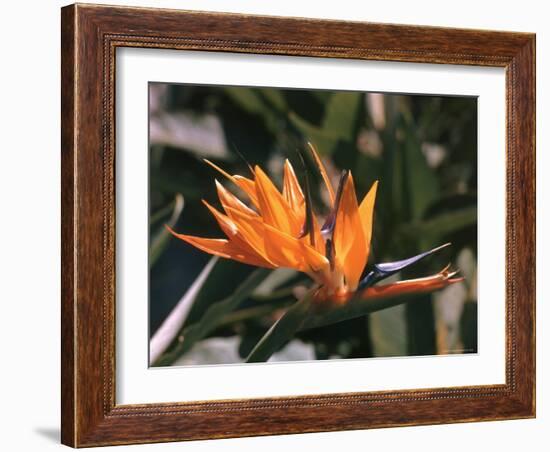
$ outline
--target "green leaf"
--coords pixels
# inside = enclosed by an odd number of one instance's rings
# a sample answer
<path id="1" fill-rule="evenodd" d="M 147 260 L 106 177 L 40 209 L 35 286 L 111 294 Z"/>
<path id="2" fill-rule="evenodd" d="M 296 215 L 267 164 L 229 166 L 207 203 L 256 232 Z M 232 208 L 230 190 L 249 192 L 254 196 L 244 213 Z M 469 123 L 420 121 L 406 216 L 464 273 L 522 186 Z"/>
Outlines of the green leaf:
<path id="1" fill-rule="evenodd" d="M 289 121 L 294 125 L 305 138 L 315 144 L 320 154 L 324 156 L 330 155 L 338 140 L 338 137 L 332 136 L 326 130 L 314 125 L 303 119 L 294 112 L 289 112 Z"/>
<path id="2" fill-rule="evenodd" d="M 403 167 L 405 184 L 407 188 L 407 195 L 409 206 L 409 212 L 411 220 L 420 220 L 423 216 L 427 208 L 435 198 L 439 192 L 439 186 L 436 174 L 428 165 L 426 158 L 422 150 L 416 126 L 412 118 L 408 118 L 405 122 L 405 142 L 403 147 L 404 157 Z"/>
<path id="3" fill-rule="evenodd" d="M 284 109 L 286 105 L 281 92 L 274 90 L 266 90 L 253 88 L 233 87 L 227 87 L 223 90 L 236 104 L 248 113 L 256 115 L 262 118 L 267 128 L 273 133 L 277 132 L 280 125 L 281 115 L 286 115 Z"/>
<path id="4" fill-rule="evenodd" d="M 309 314 L 314 292 L 312 289 L 299 301 L 292 305 L 280 319 L 276 322 L 273 325 L 257 344 L 247 358 L 245 362 L 264 362 L 268 360 L 270 356 L 281 348 L 287 341 L 291 339 L 300 328 Z"/>
<path id="5" fill-rule="evenodd" d="M 286 268 L 277 268 L 271 272 L 269 276 L 257 287 L 253 295 L 263 297 L 271 297 L 278 287 L 279 287 L 293 278 L 297 276 L 298 272 L 292 269 Z"/>
<path id="6" fill-rule="evenodd" d="M 373 298 L 363 299 L 356 297 L 344 303 L 327 301 L 322 303 L 313 303 L 313 295 L 315 290 L 311 290 L 299 301 L 290 307 L 287 311 L 264 335 L 247 358 L 245 362 L 264 362 L 287 342 L 299 331 L 328 325 L 359 317 L 399 305 L 418 298 L 413 295 L 387 298 Z"/>
<path id="7" fill-rule="evenodd" d="M 374 312 L 369 315 L 369 328 L 373 352 L 373 355 L 378 357 L 403 356 L 407 356 L 407 340 L 406 336 L 407 328 L 405 314 L 405 304 L 400 305 Z"/>
<path id="8" fill-rule="evenodd" d="M 414 222 L 401 226 L 399 233 L 408 238 L 420 237 L 424 238 L 428 237 L 436 239 L 477 223 L 477 207 L 467 207 L 450 212 L 447 212 L 427 220 Z"/>
<path id="9" fill-rule="evenodd" d="M 149 252 L 149 267 L 151 268 L 155 263 L 163 252 L 171 237 L 171 235 L 162 224 L 158 230 L 151 238 Z M 184 199 L 181 194 L 177 194 L 175 198 L 171 217 L 166 224 L 172 228 L 173 228 L 182 213 L 184 206 Z"/>
<path id="10" fill-rule="evenodd" d="M 347 92 L 341 91 L 333 94 L 330 99 L 327 106 L 322 128 L 330 135 L 346 141 L 353 141 L 356 130 L 360 107 L 363 97 L 363 93 L 353 92 Z"/>
<path id="11" fill-rule="evenodd" d="M 361 101 L 363 97 L 362 93 L 344 92 L 336 92 L 330 96 L 322 123 L 321 127 L 315 125 L 302 118 L 294 112 L 289 112 L 289 120 L 302 134 L 308 140 L 313 142 L 317 147 L 321 155 L 329 155 L 333 154 L 339 142 L 351 143 L 355 148 L 355 136 L 357 132 L 358 122 L 360 119 L 360 113 Z"/>
<path id="12" fill-rule="evenodd" d="M 154 225 L 160 222 L 161 221 L 166 219 L 166 217 L 170 216 L 173 211 L 176 204 L 176 200 L 174 200 L 170 202 L 170 203 L 159 209 L 155 212 L 151 214 L 149 221 L 149 225 Z"/>
<path id="13" fill-rule="evenodd" d="M 167 353 L 159 358 L 154 364 L 154 366 L 163 366 L 172 364 L 176 359 L 187 351 L 198 341 L 204 338 L 218 326 L 226 314 L 237 308 L 241 302 L 245 300 L 267 276 L 271 270 L 262 268 L 256 270 L 243 282 L 239 286 L 232 295 L 222 300 L 212 304 L 204 314 L 200 321 L 185 328 L 180 333 Z"/>
<path id="14" fill-rule="evenodd" d="M 249 277 L 254 270 L 254 268 L 244 264 L 228 259 L 220 259 L 210 274 L 203 288 L 197 296 L 184 325 L 186 327 L 192 324 L 199 322 L 206 312 L 213 304 L 230 296 L 235 293 L 242 281 Z M 232 275 L 231 279 L 226 275 Z"/>
<path id="15" fill-rule="evenodd" d="M 242 108 L 248 112 L 256 114 L 263 113 L 265 109 L 265 106 L 261 98 L 258 94 L 258 92 L 250 88 L 236 87 L 225 87 L 224 91 L 230 98 Z"/>
<path id="16" fill-rule="evenodd" d="M 325 105 L 328 101 L 332 94 L 332 92 L 328 90 L 324 90 L 320 89 L 322 90 L 313 90 L 309 91 L 309 95 L 310 94 L 315 98 L 323 105 Z"/>
<path id="17" fill-rule="evenodd" d="M 154 334 L 150 341 L 149 356 L 150 362 L 155 362 L 158 358 L 171 344 L 181 329 L 188 315 L 189 311 L 195 302 L 197 296 L 203 288 L 207 280 L 213 269 L 219 261 L 219 257 L 212 257 L 208 263 L 182 297 Z"/>
<path id="18" fill-rule="evenodd" d="M 478 329 L 477 325 L 478 317 L 478 305 L 476 301 L 467 301 L 464 305 L 462 316 L 460 320 L 460 327 L 461 337 L 465 352 L 470 353 L 477 353 L 478 349 Z"/>
<path id="19" fill-rule="evenodd" d="M 258 318 L 268 315 L 279 309 L 289 306 L 296 299 L 288 297 L 272 302 L 268 302 L 260 304 L 256 306 L 237 310 L 226 314 L 220 322 L 220 325 L 226 325 L 234 323 L 241 322 L 251 319 Z"/>
<path id="20" fill-rule="evenodd" d="M 436 344 L 435 315 L 432 302 L 432 294 L 419 294 L 414 297 L 414 302 L 406 305 L 405 310 L 407 325 L 406 329 L 408 346 L 406 355 L 412 356 L 436 354 L 437 350 Z"/>
<path id="21" fill-rule="evenodd" d="M 185 174 L 183 169 L 179 169 L 179 174 L 174 174 L 166 170 L 154 172 L 150 174 L 150 186 L 151 192 L 160 192 L 164 194 L 171 195 L 179 193 L 185 194 L 185 199 L 188 201 L 192 199 L 201 199 L 203 192 L 199 188 L 200 184 L 199 179 L 192 174 Z M 175 165 L 173 169 L 178 169 Z"/>
<path id="22" fill-rule="evenodd" d="M 260 92 L 264 98 L 266 102 L 273 108 L 277 110 L 282 113 L 286 111 L 288 107 L 285 99 L 282 90 L 273 88 L 263 88 Z"/>
<path id="23" fill-rule="evenodd" d="M 316 328 L 322 326 L 328 325 L 386 309 L 405 303 L 415 299 L 414 295 L 401 296 L 388 298 L 372 298 L 364 299 L 357 297 L 353 298 L 345 303 L 329 302 L 319 303 L 315 305 L 315 309 L 302 324 L 302 329 Z"/>

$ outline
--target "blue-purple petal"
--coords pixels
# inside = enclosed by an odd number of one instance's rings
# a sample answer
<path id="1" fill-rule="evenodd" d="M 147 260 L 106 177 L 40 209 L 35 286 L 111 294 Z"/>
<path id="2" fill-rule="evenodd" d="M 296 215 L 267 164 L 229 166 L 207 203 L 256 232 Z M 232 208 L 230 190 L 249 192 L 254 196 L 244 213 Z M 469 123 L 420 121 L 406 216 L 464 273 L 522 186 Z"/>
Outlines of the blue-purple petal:
<path id="1" fill-rule="evenodd" d="M 409 258 L 393 262 L 375 264 L 374 269 L 363 278 L 359 284 L 358 290 L 361 290 L 371 286 L 380 281 L 414 264 L 428 256 L 435 253 L 444 248 L 450 245 L 450 242 L 433 249 Z"/>

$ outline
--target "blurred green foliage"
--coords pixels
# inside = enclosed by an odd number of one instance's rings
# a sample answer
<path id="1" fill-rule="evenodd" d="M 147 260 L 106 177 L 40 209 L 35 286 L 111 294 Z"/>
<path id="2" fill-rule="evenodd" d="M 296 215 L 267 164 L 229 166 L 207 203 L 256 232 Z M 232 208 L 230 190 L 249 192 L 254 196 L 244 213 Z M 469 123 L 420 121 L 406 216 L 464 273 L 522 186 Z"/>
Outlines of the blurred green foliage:
<path id="1" fill-rule="evenodd" d="M 154 84 L 150 84 L 150 243 L 152 256 L 150 274 L 150 336 L 154 333 L 211 257 L 177 239 L 163 240 L 163 249 L 157 251 L 154 245 L 163 223 L 171 222 L 178 232 L 221 238 L 222 233 L 200 199 L 205 199 L 217 206 L 214 178 L 220 176 L 201 160 L 205 156 L 230 173 L 248 175 L 247 162 L 261 165 L 281 187 L 283 159 L 288 157 L 296 168 L 302 167 L 297 153 L 309 140 L 317 146 L 332 176 L 337 177 L 341 169 L 350 169 L 354 176 L 358 197 L 362 198 L 375 180 L 380 181 L 375 210 L 375 221 L 369 263 L 401 259 L 450 241 L 453 247 L 406 272 L 402 277 L 418 277 L 434 273 L 450 262 L 456 262 L 459 253 L 466 248 L 477 256 L 477 99 L 469 97 L 387 94 L 287 89 Z M 477 348 L 477 321 L 475 287 L 461 302 L 467 306 L 456 325 L 441 327 L 431 294 L 388 310 L 382 315 L 367 315 L 298 332 L 297 338 L 312 346 L 317 359 L 429 354 L 451 352 L 442 348 L 447 328 L 455 327 L 460 330 L 455 348 L 475 352 Z M 180 337 L 194 328 L 197 341 L 210 337 L 240 336 L 239 356 L 244 359 L 275 321 L 296 299 L 296 287 L 309 288 L 310 282 L 306 276 L 290 271 L 278 279 L 243 264 L 220 259 L 191 308 Z M 312 183 L 315 208 L 318 214 L 327 214 L 327 199 L 312 161 L 306 163 Z M 176 339 L 160 363 L 171 364 L 187 351 Z M 201 323 L 215 305 L 222 302 L 231 307 L 217 311 L 215 320 L 202 329 Z M 185 201 L 183 212 L 174 218 L 174 200 L 181 195 Z M 232 298 L 251 277 L 256 287 L 247 287 L 243 297 Z M 187 118 L 180 128 L 177 118 Z M 204 118 L 212 119 L 206 128 Z M 215 145 L 200 145 L 213 140 Z"/>

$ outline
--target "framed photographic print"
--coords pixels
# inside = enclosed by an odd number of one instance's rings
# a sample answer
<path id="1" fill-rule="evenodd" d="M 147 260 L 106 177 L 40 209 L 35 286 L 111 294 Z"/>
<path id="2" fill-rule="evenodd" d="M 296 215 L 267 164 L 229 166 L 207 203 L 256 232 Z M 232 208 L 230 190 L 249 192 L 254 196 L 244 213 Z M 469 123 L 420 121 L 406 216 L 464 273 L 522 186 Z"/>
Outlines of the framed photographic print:
<path id="1" fill-rule="evenodd" d="M 62 443 L 76 447 L 522 418 L 535 416 L 535 38 L 532 34 L 75 4 L 62 8 Z"/>

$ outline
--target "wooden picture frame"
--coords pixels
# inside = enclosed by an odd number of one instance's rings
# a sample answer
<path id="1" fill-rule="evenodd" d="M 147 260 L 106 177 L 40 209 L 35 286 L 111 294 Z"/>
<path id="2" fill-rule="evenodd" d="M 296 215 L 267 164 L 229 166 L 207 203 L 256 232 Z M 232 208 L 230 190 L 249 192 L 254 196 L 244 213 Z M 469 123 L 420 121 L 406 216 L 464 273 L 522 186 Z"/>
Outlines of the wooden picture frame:
<path id="1" fill-rule="evenodd" d="M 187 440 L 491 420 L 535 417 L 535 38 L 534 34 L 225 14 L 76 4 L 62 8 L 62 443 L 75 447 Z M 114 120 L 115 50 L 120 47 L 138 47 L 375 60 L 502 67 L 506 69 L 506 384 L 499 385 L 334 394 L 307 396 L 134 405 L 115 404 L 115 125 Z"/>

